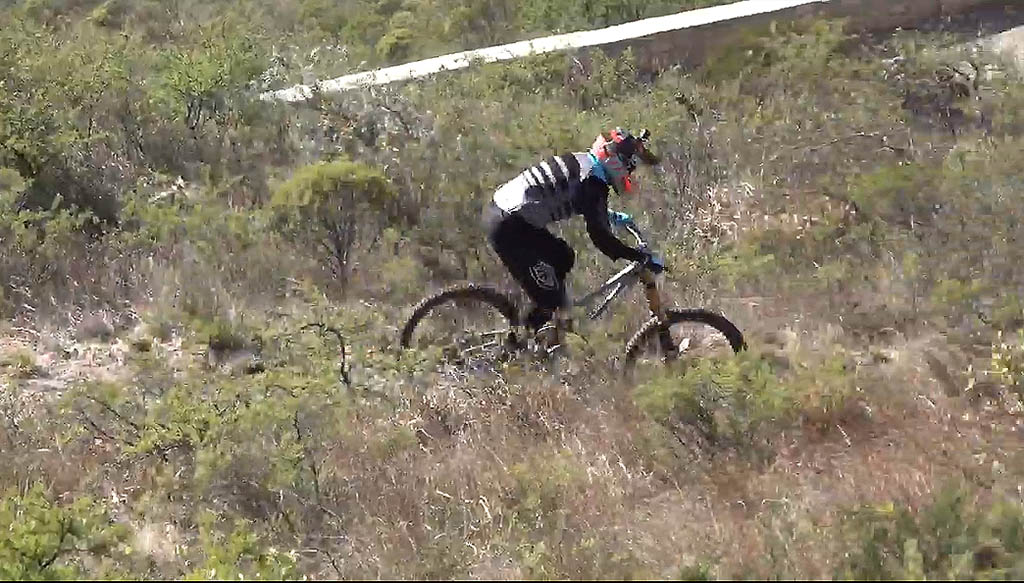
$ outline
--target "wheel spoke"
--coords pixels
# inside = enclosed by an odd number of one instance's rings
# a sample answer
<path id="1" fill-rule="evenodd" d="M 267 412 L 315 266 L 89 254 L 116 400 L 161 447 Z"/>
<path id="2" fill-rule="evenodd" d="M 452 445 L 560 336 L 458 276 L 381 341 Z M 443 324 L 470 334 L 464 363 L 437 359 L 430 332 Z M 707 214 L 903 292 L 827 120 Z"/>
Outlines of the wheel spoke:
<path id="1" fill-rule="evenodd" d="M 670 310 L 668 315 L 669 323 L 667 330 L 658 321 L 651 319 L 634 336 L 627 346 L 627 361 L 634 361 L 640 363 L 657 363 L 665 360 L 709 358 L 725 357 L 744 347 L 742 335 L 736 327 L 721 315 L 703 310 Z M 673 348 L 665 350 L 665 344 Z M 663 334 L 668 331 L 668 338 Z"/>
<path id="2" fill-rule="evenodd" d="M 501 359 L 508 348 L 507 340 L 513 329 L 509 324 L 509 314 L 514 315 L 514 305 L 505 297 L 496 291 L 475 286 L 467 286 L 446 291 L 426 299 L 418 305 L 403 331 L 403 345 L 424 349 L 429 348 L 440 349 L 443 363 L 462 369 L 475 369 L 488 368 L 496 361 Z"/>
<path id="3" fill-rule="evenodd" d="M 703 358 L 711 358 L 731 355 L 733 351 L 725 335 L 710 326 L 697 323 L 683 323 L 670 326 L 670 333 L 673 339 L 673 344 L 680 356 Z"/>

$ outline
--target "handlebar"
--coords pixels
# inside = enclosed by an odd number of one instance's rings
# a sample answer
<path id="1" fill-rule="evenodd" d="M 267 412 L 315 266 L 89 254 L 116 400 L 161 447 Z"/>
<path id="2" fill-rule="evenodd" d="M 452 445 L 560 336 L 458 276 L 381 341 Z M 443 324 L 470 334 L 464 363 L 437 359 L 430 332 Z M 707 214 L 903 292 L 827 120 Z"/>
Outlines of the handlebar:
<path id="1" fill-rule="evenodd" d="M 637 137 L 637 140 L 641 146 L 638 153 L 641 160 L 651 167 L 658 167 L 661 162 L 661 158 L 648 149 L 647 144 L 651 134 L 650 130 L 646 128 L 643 128 Z"/>
<path id="2" fill-rule="evenodd" d="M 627 218 L 618 223 L 618 225 L 625 229 L 636 240 L 637 246 L 641 251 L 649 252 L 649 246 L 643 235 L 631 217 Z M 661 267 L 662 271 L 664 270 L 664 263 L 658 259 L 657 262 Z M 652 255 L 652 257 L 657 258 L 657 255 Z"/>
<path id="3" fill-rule="evenodd" d="M 622 227 L 636 239 L 637 246 L 643 249 L 647 249 L 648 245 L 631 215 L 616 211 L 608 210 L 610 224 L 614 227 Z"/>

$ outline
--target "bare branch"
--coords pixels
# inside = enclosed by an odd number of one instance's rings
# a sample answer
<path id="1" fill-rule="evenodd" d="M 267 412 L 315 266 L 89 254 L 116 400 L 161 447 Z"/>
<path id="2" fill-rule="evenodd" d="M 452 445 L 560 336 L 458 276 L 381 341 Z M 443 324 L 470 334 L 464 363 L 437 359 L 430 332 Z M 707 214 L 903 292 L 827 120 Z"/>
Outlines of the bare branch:
<path id="1" fill-rule="evenodd" d="M 352 384 L 350 374 L 352 368 L 348 365 L 345 339 L 340 329 L 318 322 L 305 325 L 299 330 L 303 331 L 314 328 L 319 329 L 321 334 L 331 333 L 337 337 L 339 344 L 340 365 L 339 372 L 341 378 L 347 387 L 351 388 Z"/>
<path id="2" fill-rule="evenodd" d="M 99 405 L 119 420 L 130 426 L 134 431 L 137 436 L 141 435 L 141 430 L 138 424 L 127 418 L 121 414 L 108 404 L 105 402 L 93 396 L 90 395 L 85 398 Z"/>

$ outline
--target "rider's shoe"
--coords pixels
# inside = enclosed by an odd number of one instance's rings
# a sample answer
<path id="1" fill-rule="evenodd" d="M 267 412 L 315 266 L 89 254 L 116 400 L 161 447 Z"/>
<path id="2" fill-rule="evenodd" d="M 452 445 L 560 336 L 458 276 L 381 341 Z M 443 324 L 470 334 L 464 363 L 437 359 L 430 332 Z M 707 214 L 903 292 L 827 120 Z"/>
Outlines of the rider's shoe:
<path id="1" fill-rule="evenodd" d="M 550 357 L 564 356 L 567 350 L 564 343 L 560 343 L 546 348 L 546 354 Z"/>
<path id="2" fill-rule="evenodd" d="M 542 359 L 549 358 L 564 353 L 565 348 L 564 343 L 559 340 L 555 324 L 549 323 L 538 329 L 532 336 L 527 338 L 526 343 L 526 351 L 535 357 Z"/>
<path id="3" fill-rule="evenodd" d="M 530 340 L 531 352 L 536 355 L 543 355 L 548 353 L 549 349 L 552 345 L 557 344 L 556 340 L 556 332 L 554 324 L 548 323 L 538 329 Z"/>
<path id="4" fill-rule="evenodd" d="M 521 329 L 514 328 L 505 336 L 504 347 L 506 351 L 512 352 L 525 349 L 528 347 L 529 341 L 528 335 Z"/>

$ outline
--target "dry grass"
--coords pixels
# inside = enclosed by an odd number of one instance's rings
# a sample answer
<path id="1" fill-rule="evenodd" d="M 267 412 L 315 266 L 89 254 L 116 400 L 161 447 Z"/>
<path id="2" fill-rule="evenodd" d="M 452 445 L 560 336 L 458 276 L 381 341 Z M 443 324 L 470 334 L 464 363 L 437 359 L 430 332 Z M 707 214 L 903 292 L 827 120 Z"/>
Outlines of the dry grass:
<path id="1" fill-rule="evenodd" d="M 316 464 L 320 504 L 308 493 L 289 501 L 256 484 L 212 495 L 227 502 L 225 508 L 262 521 L 289 511 L 295 529 L 279 543 L 320 550 L 299 556 L 301 570 L 321 577 L 623 578 L 642 577 L 669 578 L 706 564 L 717 577 L 830 577 L 841 567 L 843 546 L 835 533 L 847 508 L 896 500 L 914 508 L 924 506 L 945 483 L 964 475 L 994 491 L 1012 485 L 1016 420 L 1005 412 L 979 410 L 958 395 L 948 396 L 923 356 L 942 339 L 889 342 L 882 362 L 867 351 L 859 355 L 858 408 L 853 416 L 830 416 L 834 426 L 822 428 L 820 420 L 781 426 L 769 458 L 759 461 L 736 451 L 696 448 L 678 442 L 634 406 L 633 387 L 610 379 L 563 385 L 540 369 L 511 370 L 473 382 L 428 374 L 401 391 L 398 404 L 357 405 L 340 428 L 318 430 L 327 441 L 309 444 L 306 460 Z M 184 462 L 137 459 L 127 474 L 109 471 L 130 460 L 117 455 L 120 445 L 101 439 L 93 446 L 40 456 L 24 471 L 7 476 L 50 475 L 55 491 L 74 492 L 100 474 L 115 499 L 134 500 L 123 507 L 130 517 L 153 503 L 140 500 L 140 493 L 169 486 L 167 470 L 190 467 Z M 153 518 L 137 523 L 138 549 L 167 569 L 188 555 L 171 552 L 163 531 L 188 531 L 188 519 L 154 509 Z M 843 338 L 826 326 L 777 335 L 774 355 L 801 369 L 816 350 Z M 753 328 L 754 339 L 768 331 Z M 81 471 L 67 472 L 72 461 Z"/>
<path id="2" fill-rule="evenodd" d="M 1021 280 L 1000 253 L 1017 235 L 1012 180 L 1020 173 L 1015 84 L 992 81 L 983 103 L 1002 113 L 997 130 L 968 124 L 953 135 L 945 118 L 913 117 L 875 57 L 841 55 L 836 31 L 821 27 L 762 45 L 764 57 L 702 80 L 672 72 L 647 88 L 615 76 L 595 94 L 562 96 L 557 67 L 544 63 L 482 70 L 476 77 L 285 114 L 294 125 L 274 139 L 316 145 L 264 172 L 285 177 L 307 159 L 346 156 L 390 171 L 403 224 L 366 219 L 367 241 L 354 246 L 348 279 L 336 280 L 321 252 L 283 236 L 261 206 L 231 207 L 224 200 L 273 189 L 266 175 L 189 185 L 190 205 L 151 204 L 128 215 L 134 226 L 96 244 L 89 259 L 54 249 L 34 288 L 25 283 L 0 301 L 16 318 L 0 342 L 0 487 L 42 481 L 60 504 L 90 493 L 130 535 L 85 560 L 62 558 L 91 576 L 106 559 L 126 573 L 154 579 L 213 573 L 225 579 L 296 571 L 314 578 L 826 578 L 845 575 L 852 552 L 878 541 L 851 525 L 850 510 L 892 503 L 924 521 L 940 511 L 933 502 L 946 484 L 962 482 L 973 505 L 1018 507 L 1024 460 L 1017 453 L 1020 394 L 1010 372 L 994 372 L 1000 345 L 994 313 L 1011 323 Z M 557 374 L 545 364 L 523 360 L 472 373 L 393 347 L 409 302 L 461 278 L 503 282 L 475 224 L 481 189 L 525 151 L 509 136 L 532 135 L 546 146 L 566 147 L 565 126 L 597 129 L 605 112 L 660 124 L 668 163 L 662 176 L 646 176 L 634 211 L 662 244 L 671 266 L 664 289 L 677 305 L 718 307 L 743 329 L 751 348 L 745 356 L 619 377 L 612 358 L 646 314 L 638 301 L 625 304 L 575 346 L 573 365 Z M 581 249 L 574 284 L 586 288 L 610 268 L 571 227 L 565 233 Z M 932 61 L 895 42 L 911 58 L 904 75 L 930 76 Z M 874 133 L 916 136 L 917 151 L 901 153 Z M 909 560 L 877 568 L 879 577 L 915 574 Z M 0 266 L 13 272 L 31 264 L 28 245 Z M 336 329 L 345 345 L 345 375 L 336 336 L 310 333 L 311 322 Z M 495 161 L 465 170 L 466 151 Z M 601 105 L 599 113 L 566 106 L 585 99 Z M 683 92 L 705 109 L 681 113 Z M 956 212 L 928 211 L 934 196 Z M 896 534 L 929 543 L 903 523 Z M 948 576 L 930 557 L 928 576 Z M 340 133 L 329 139 L 318 132 L 333 124 Z M 1002 363 L 1016 367 L 1012 345 Z M 242 354 L 240 366 L 218 366 Z M 1019 552 L 1004 536 L 1007 556 Z"/>

